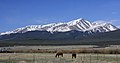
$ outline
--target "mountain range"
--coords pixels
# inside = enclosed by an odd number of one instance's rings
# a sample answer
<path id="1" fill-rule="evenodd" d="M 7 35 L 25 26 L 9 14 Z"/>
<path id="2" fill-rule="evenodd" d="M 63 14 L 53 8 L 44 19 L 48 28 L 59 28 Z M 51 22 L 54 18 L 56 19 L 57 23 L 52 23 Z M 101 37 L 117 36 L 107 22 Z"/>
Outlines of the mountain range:
<path id="1" fill-rule="evenodd" d="M 105 43 L 108 44 L 108 43 L 113 44 L 119 44 L 120 38 L 120 32 L 119 28 L 118 28 L 110 23 L 100 23 L 94 22 L 92 23 L 82 18 L 74 20 L 68 22 L 60 23 L 55 23 L 44 25 L 32 25 L 20 28 L 14 29 L 16 30 L 0 33 L 0 43 L 9 43 L 9 44 L 14 42 L 14 44 L 40 44 L 38 45 L 45 44 L 98 44 L 99 42 L 103 42 L 105 45 Z"/>

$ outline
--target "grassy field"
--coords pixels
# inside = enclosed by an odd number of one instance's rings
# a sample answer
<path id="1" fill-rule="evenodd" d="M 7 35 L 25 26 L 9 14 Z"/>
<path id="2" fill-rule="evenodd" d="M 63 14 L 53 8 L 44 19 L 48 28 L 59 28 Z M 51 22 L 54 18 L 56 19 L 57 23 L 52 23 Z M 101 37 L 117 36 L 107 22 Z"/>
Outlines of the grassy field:
<path id="1" fill-rule="evenodd" d="M 56 58 L 55 57 L 55 53 L 0 53 L 0 63 L 120 63 L 120 55 L 114 54 L 77 54 L 77 58 L 75 59 L 76 58 L 72 59 L 71 57 L 71 54 L 64 54 L 64 57 Z"/>

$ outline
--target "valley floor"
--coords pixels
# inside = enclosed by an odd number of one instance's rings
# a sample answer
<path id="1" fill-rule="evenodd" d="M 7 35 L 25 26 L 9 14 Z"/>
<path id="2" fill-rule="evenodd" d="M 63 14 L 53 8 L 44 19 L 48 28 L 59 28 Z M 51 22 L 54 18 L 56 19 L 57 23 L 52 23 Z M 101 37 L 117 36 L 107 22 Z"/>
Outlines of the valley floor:
<path id="1" fill-rule="evenodd" d="M 0 47 L 0 50 L 3 51 L 14 51 L 11 53 L 0 53 L 0 63 L 120 63 L 120 54 L 117 53 L 120 53 L 120 45 L 111 45 L 108 47 L 101 47 L 93 45 L 70 45 L 68 46 L 22 46 L 6 47 Z M 64 52 L 63 53 L 63 57 L 57 58 L 55 58 L 56 53 L 60 51 Z M 72 52 L 76 52 L 77 56 L 76 60 L 74 57 L 72 60 Z"/>
<path id="2" fill-rule="evenodd" d="M 75 59 L 74 57 L 72 60 L 71 54 L 64 54 L 64 56 L 59 58 L 55 58 L 55 53 L 0 53 L 0 63 L 120 63 L 120 55 L 118 54 L 77 54 L 77 58 Z"/>

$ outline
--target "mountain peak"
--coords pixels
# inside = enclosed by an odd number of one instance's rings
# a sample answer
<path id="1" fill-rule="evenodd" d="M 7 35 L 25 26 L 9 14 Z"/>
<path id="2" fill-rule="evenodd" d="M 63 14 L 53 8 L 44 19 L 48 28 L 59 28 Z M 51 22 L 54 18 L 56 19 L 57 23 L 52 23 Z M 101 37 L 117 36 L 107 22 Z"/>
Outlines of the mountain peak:
<path id="1" fill-rule="evenodd" d="M 90 22 L 82 18 L 78 18 L 80 19 L 73 20 L 67 23 L 77 24 L 80 23 L 90 23 Z"/>
<path id="2" fill-rule="evenodd" d="M 75 20 L 81 21 L 82 20 L 86 20 L 82 18 L 79 18 Z"/>
<path id="3" fill-rule="evenodd" d="M 78 19 L 70 21 L 71 22 L 80 22 L 87 21 L 85 19 L 81 18 Z"/>
<path id="4" fill-rule="evenodd" d="M 118 28 L 113 25 L 109 23 L 92 23 L 82 18 L 78 18 L 80 19 L 73 20 L 69 22 L 65 23 L 55 23 L 44 25 L 32 25 L 20 28 L 18 28 L 12 31 L 1 33 L 0 34 L 1 35 L 9 34 L 16 33 L 24 33 L 30 31 L 47 31 L 52 33 L 55 32 L 65 32 L 74 30 L 78 31 L 82 31 L 83 32 L 87 31 L 90 32 L 88 31 L 92 32 L 90 31 L 95 32 L 107 32 L 117 30 Z"/>

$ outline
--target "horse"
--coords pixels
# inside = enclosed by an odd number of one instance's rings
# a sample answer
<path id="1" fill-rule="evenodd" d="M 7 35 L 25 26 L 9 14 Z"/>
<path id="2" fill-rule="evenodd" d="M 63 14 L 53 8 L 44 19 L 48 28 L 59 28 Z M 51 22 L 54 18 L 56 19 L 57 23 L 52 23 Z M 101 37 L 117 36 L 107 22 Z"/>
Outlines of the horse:
<path id="1" fill-rule="evenodd" d="M 72 53 L 72 58 L 76 58 L 76 53 Z"/>
<path id="2" fill-rule="evenodd" d="M 61 52 L 57 52 L 59 53 L 56 53 L 55 57 L 57 58 L 58 57 L 59 59 L 59 56 L 63 57 L 63 53 Z"/>

